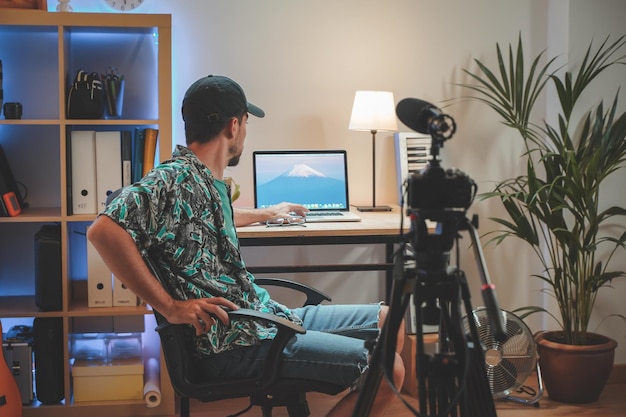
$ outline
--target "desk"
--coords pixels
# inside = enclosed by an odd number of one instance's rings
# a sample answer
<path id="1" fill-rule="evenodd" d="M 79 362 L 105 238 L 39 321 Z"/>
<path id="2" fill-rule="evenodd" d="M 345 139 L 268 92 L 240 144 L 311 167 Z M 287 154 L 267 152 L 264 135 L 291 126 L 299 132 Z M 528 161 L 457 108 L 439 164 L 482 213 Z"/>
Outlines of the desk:
<path id="1" fill-rule="evenodd" d="M 395 206 L 390 212 L 356 212 L 363 220 L 358 222 L 307 223 L 306 226 L 268 227 L 264 225 L 253 225 L 236 228 L 241 246 L 268 246 L 322 245 L 363 245 L 382 244 L 385 248 L 385 263 L 380 263 L 336 264 L 284 265 L 261 266 L 247 265 L 249 272 L 258 274 L 309 272 L 348 271 L 386 271 L 386 286 L 388 295 L 390 289 L 392 277 L 394 245 L 402 241 L 404 235 L 400 233 L 401 217 L 401 210 Z M 408 231 L 409 223 L 408 218 L 404 217 L 404 229 Z"/>

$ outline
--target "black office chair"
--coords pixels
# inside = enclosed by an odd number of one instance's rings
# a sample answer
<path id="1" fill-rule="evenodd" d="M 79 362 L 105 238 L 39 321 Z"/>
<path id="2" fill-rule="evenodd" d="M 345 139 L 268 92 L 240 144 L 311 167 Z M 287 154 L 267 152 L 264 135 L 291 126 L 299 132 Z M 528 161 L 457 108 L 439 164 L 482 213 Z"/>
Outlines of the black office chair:
<path id="1" fill-rule="evenodd" d="M 243 379 L 211 379 L 200 371 L 200 367 L 195 362 L 190 343 L 196 331 L 190 326 L 170 324 L 158 311 L 154 310 L 163 353 L 173 388 L 180 397 L 180 417 L 190 417 L 189 404 L 191 398 L 204 402 L 209 402 L 218 400 L 250 397 L 249 407 L 233 416 L 241 415 L 253 406 L 260 406 L 264 417 L 271 417 L 273 407 L 287 407 L 289 417 L 306 417 L 310 414 L 306 397 L 306 392 L 320 392 L 334 396 L 345 389 L 339 385 L 299 379 L 283 379 L 277 378 L 280 361 L 280 355 L 286 343 L 297 333 L 306 333 L 304 328 L 289 321 L 273 315 L 247 309 L 239 309 L 228 313 L 230 318 L 246 318 L 270 322 L 277 326 L 278 332 L 272 344 L 263 373 L 259 377 Z M 303 292 L 306 296 L 305 305 L 317 304 L 330 298 L 311 287 L 291 281 L 263 278 L 259 278 L 255 281 L 261 286 L 274 285 L 290 288 Z M 158 280 L 167 288 L 167 284 L 155 262 L 150 257 L 145 257 L 146 263 Z"/>

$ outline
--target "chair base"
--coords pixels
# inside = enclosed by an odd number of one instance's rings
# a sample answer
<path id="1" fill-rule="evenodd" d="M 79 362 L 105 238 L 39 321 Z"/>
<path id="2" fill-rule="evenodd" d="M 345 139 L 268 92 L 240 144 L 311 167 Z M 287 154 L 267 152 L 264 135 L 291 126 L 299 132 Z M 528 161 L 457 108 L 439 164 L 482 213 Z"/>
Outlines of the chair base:
<path id="1" fill-rule="evenodd" d="M 289 417 L 309 417 L 310 411 L 305 393 L 298 393 L 300 394 L 257 395 L 250 398 L 251 406 L 236 415 L 242 414 L 246 412 L 253 406 L 257 406 L 261 407 L 263 417 L 272 417 L 272 412 L 274 407 L 286 407 Z M 190 399 L 187 397 L 180 397 L 180 417 L 190 417 Z"/>
<path id="2" fill-rule="evenodd" d="M 280 393 L 255 394 L 251 398 L 251 404 L 262 408 L 263 417 L 272 417 L 272 409 L 275 407 L 286 407 L 288 412 L 289 417 L 307 417 L 310 415 L 310 411 L 305 393 Z"/>

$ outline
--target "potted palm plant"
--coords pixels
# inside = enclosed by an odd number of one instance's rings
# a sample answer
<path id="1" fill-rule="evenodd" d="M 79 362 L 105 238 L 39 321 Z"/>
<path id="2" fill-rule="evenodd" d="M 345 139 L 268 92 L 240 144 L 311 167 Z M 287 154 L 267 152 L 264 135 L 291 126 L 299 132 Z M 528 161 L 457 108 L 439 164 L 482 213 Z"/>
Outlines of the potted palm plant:
<path id="1" fill-rule="evenodd" d="M 483 198 L 497 198 L 502 202 L 508 218 L 493 218 L 502 228 L 493 232 L 491 241 L 498 243 L 509 237 L 516 237 L 530 245 L 542 266 L 542 273 L 536 276 L 546 284 L 546 290 L 555 298 L 559 312 L 552 314 L 542 307 L 525 307 L 516 311 L 523 317 L 538 311 L 547 312 L 559 323 L 560 331 L 537 333 L 536 337 L 546 388 L 552 399 L 568 402 L 591 402 L 598 398 L 608 378 L 614 360 L 615 340 L 588 331 L 588 327 L 598 290 L 615 279 L 625 277 L 624 271 L 611 270 L 610 262 L 615 254 L 625 249 L 626 232 L 618 236 L 610 235 L 607 227 L 626 214 L 625 207 L 601 208 L 600 197 L 604 180 L 626 164 L 626 113 L 618 113 L 618 92 L 610 105 L 606 107 L 602 101 L 585 111 L 581 118 L 573 118 L 582 94 L 588 90 L 593 80 L 610 67 L 626 64 L 624 52 L 626 36 L 613 41 L 608 38 L 598 47 L 590 44 L 578 69 L 559 74 L 559 68 L 554 68 L 556 58 L 548 59 L 542 51 L 527 67 L 520 35 L 517 47 L 509 46 L 506 59 L 497 43 L 497 68 L 492 70 L 476 59 L 477 71 L 464 70 L 471 80 L 461 86 L 472 91 L 471 98 L 484 103 L 497 113 L 504 124 L 516 130 L 525 144 L 526 171 L 520 176 L 499 181 L 493 191 L 483 194 Z M 552 375 L 549 361 L 556 347 L 564 347 L 568 358 L 573 351 L 583 350 L 588 358 L 590 350 L 600 350 L 606 370 L 600 371 L 599 365 L 592 365 L 592 373 L 585 376 L 563 376 L 563 372 L 576 369 L 587 361 L 578 359 L 572 364 L 565 363 L 562 354 L 557 354 L 556 371 L 561 375 Z M 534 107 L 547 88 L 555 88 L 559 104 L 549 109 L 556 111 L 554 126 L 545 121 L 536 121 Z M 581 381 L 584 385 L 579 389 L 572 385 Z M 556 384 L 567 383 L 562 387 Z"/>

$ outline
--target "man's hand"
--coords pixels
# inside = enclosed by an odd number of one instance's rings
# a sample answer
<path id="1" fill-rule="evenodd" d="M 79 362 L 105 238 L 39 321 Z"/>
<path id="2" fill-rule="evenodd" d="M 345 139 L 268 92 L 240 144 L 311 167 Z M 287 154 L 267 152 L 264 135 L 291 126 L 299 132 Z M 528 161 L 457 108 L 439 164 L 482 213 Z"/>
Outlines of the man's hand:
<path id="1" fill-rule="evenodd" d="M 270 219 L 287 218 L 297 216 L 304 217 L 309 210 L 305 207 L 301 205 L 287 202 L 283 202 L 266 208 L 258 209 L 243 208 L 233 207 L 234 218 L 235 224 L 237 227 L 249 225 L 255 223 L 263 223 Z"/>
<path id="2" fill-rule="evenodd" d="M 220 320 L 225 325 L 229 325 L 229 318 L 226 310 L 234 310 L 239 309 L 237 305 L 226 299 L 221 297 L 193 299 L 184 301 L 174 301 L 171 309 L 167 312 L 162 312 L 167 318 L 170 323 L 177 324 L 191 324 L 195 329 L 198 336 L 207 332 L 210 327 L 216 323 L 216 320 Z"/>
<path id="3" fill-rule="evenodd" d="M 276 205 L 269 207 L 268 210 L 270 210 L 271 214 L 270 218 L 282 218 L 293 217 L 294 215 L 304 217 L 309 210 L 305 207 L 301 205 L 287 202 L 283 202 Z"/>

